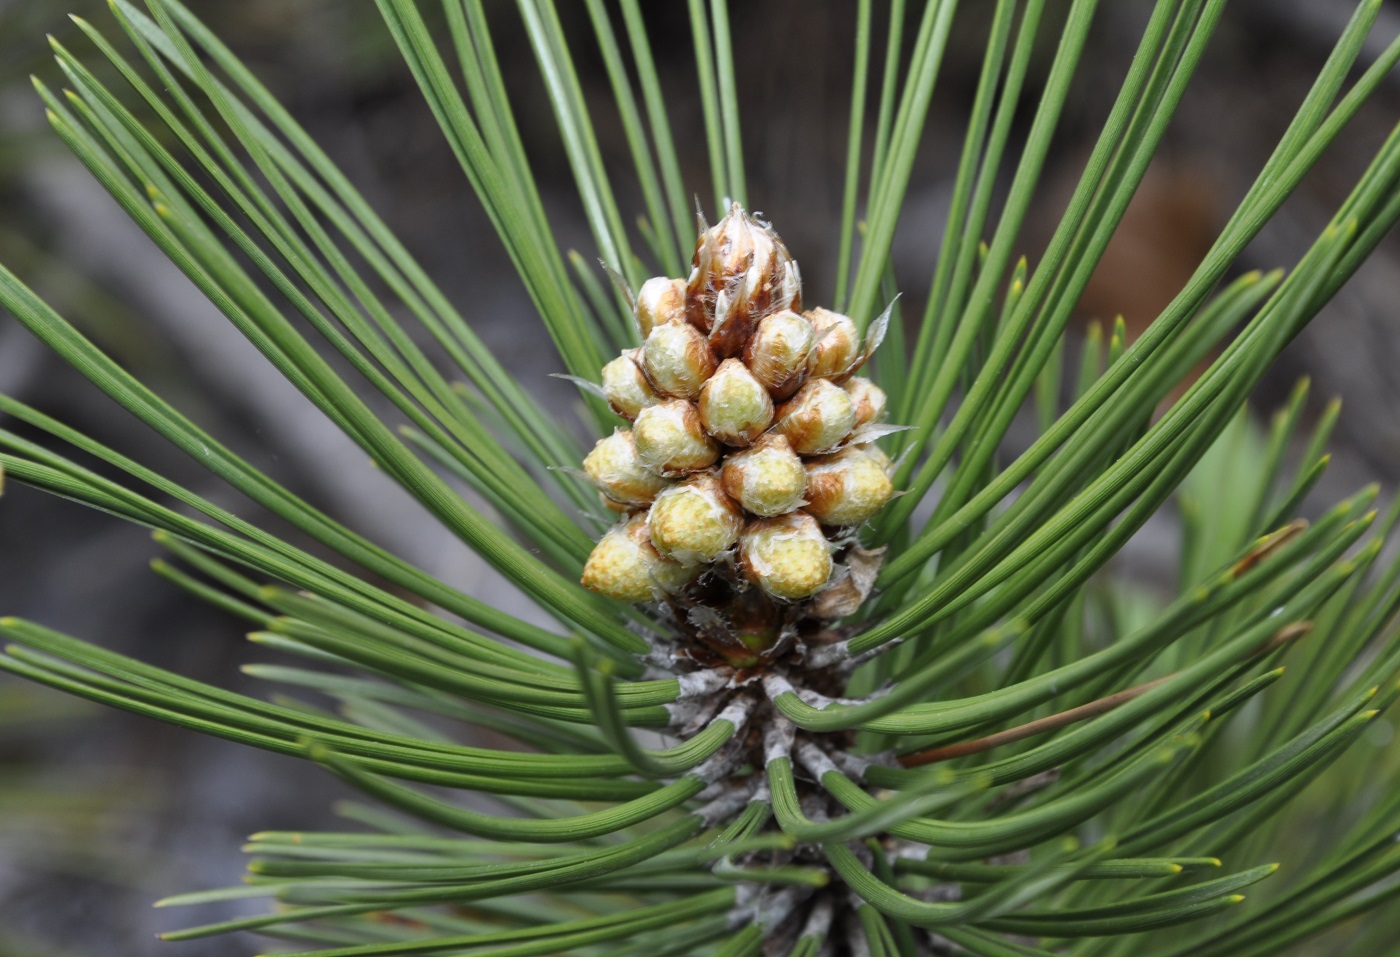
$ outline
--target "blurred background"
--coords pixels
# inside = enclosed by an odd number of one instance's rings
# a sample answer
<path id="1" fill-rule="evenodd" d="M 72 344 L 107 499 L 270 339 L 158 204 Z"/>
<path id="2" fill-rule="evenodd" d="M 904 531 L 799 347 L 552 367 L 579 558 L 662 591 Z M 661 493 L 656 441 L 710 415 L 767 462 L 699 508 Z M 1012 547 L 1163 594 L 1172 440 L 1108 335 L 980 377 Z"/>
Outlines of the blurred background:
<path id="1" fill-rule="evenodd" d="M 243 870 L 239 843 L 253 830 L 334 827 L 331 806 L 348 792 L 312 767 L 82 704 L 0 676 L 0 955 L 251 955 L 252 938 L 156 945 L 155 932 L 229 914 L 229 910 L 152 910 L 162 895 L 235 883 Z M 28 74 L 61 87 L 44 34 L 83 54 L 90 48 L 65 14 L 81 13 L 114 37 L 119 33 L 100 0 L 0 0 L 0 259 L 160 393 L 281 482 L 448 581 L 480 590 L 491 576 L 363 462 L 361 454 L 272 372 L 123 214 L 49 130 Z M 362 0 L 202 0 L 193 8 L 237 51 L 332 155 L 510 367 L 562 415 L 571 415 L 574 394 L 558 381 L 518 281 L 369 2 Z M 1084 320 L 1124 315 L 1131 330 L 1144 328 L 1185 280 L 1269 153 L 1351 13 L 1351 0 L 1234 0 L 1163 149 L 1080 307 Z M 147 570 L 159 550 L 142 530 L 11 483 L 0 500 L 0 614 L 16 614 L 231 689 L 265 694 L 237 666 L 269 657 L 242 640 L 243 624 L 197 604 Z M 801 263 L 809 301 L 831 296 L 847 120 L 854 2 L 755 1 L 732 5 L 751 203 L 771 219 Z M 1316 498 L 1327 502 L 1373 479 L 1393 492 L 1400 464 L 1400 242 L 1393 236 L 1277 366 L 1256 401 L 1265 412 L 1279 404 L 1299 375 L 1311 375 L 1313 415 L 1334 395 L 1344 400 L 1333 465 Z M 986 26 L 978 4 L 963 5 L 897 241 L 900 288 L 917 304 L 927 289 Z M 223 502 L 229 499 L 214 481 L 82 381 L 8 317 L 0 314 L 0 388 Z M 1053 228 L 1126 68 L 1149 3 L 1103 3 L 1027 240 L 1031 257 Z M 1400 115 L 1400 76 L 1395 74 L 1246 255 L 1240 269 L 1290 264 L 1320 228 Z M 521 126 L 562 245 L 589 253 L 590 239 L 513 4 L 489 4 Z M 691 188 L 709 194 L 685 3 L 645 5 Z M 606 82 L 581 5 L 560 4 L 624 211 L 640 209 Z M 1170 574 L 1170 533 L 1145 537 L 1138 574 Z M 1372 51 L 1400 32 L 1400 3 L 1386 2 Z"/>

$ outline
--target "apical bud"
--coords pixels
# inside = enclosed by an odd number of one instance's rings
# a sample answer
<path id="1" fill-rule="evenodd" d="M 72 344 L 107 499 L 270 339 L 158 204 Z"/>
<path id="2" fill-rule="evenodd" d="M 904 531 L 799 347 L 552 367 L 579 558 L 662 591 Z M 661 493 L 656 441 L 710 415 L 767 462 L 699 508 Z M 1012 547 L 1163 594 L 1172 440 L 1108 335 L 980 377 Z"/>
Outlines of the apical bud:
<path id="1" fill-rule="evenodd" d="M 624 506 L 641 507 L 653 501 L 658 493 L 674 483 L 648 469 L 639 457 L 633 432 L 621 430 L 597 442 L 583 463 L 584 471 L 606 497 Z"/>
<path id="2" fill-rule="evenodd" d="M 800 275 L 784 244 L 768 225 L 749 215 L 736 202 L 721 222 L 703 233 L 699 239 L 687 288 L 687 314 L 689 321 L 711 336 L 711 345 L 723 357 L 738 355 L 757 321 L 769 312 L 800 301 Z"/>
<path id="3" fill-rule="evenodd" d="M 809 358 L 808 374 L 814 378 L 828 378 L 839 384 L 845 381 L 853 372 L 858 362 L 863 358 L 860 351 L 860 336 L 853 321 L 847 316 L 822 308 L 816 308 L 804 313 L 816 332 L 816 343 Z"/>
<path id="4" fill-rule="evenodd" d="M 630 602 L 638 602 L 658 599 L 688 583 L 699 572 L 662 557 L 650 542 L 645 515 L 637 514 L 623 520 L 607 532 L 593 549 L 585 565 L 581 581 L 586 588 L 610 598 Z"/>
<path id="5" fill-rule="evenodd" d="M 685 317 L 685 295 L 686 285 L 684 280 L 655 277 L 645 281 L 637 294 L 634 306 L 634 314 L 644 341 L 655 327 L 669 323 L 683 321 Z"/>
<path id="6" fill-rule="evenodd" d="M 612 409 L 627 420 L 632 421 L 641 409 L 659 402 L 661 398 L 648 381 L 641 367 L 642 349 L 636 348 L 625 351 L 618 357 L 604 365 L 601 375 L 604 392 Z"/>
<path id="7" fill-rule="evenodd" d="M 698 410 L 703 424 L 710 435 L 725 444 L 733 446 L 748 446 L 773 423 L 774 406 L 767 390 L 740 360 L 731 358 L 724 360 L 701 389 L 698 400 Z"/>
<path id="8" fill-rule="evenodd" d="M 678 398 L 694 398 L 702 386 L 715 370 L 716 362 L 704 335 L 687 323 L 669 323 L 654 328 L 648 336 L 642 349 L 643 363 L 650 382 L 657 391 Z"/>
<path id="9" fill-rule="evenodd" d="M 775 598 L 792 601 L 808 598 L 823 587 L 830 576 L 833 566 L 829 545 L 816 520 L 801 510 L 773 518 L 755 520 L 746 527 L 740 537 L 739 553 L 741 570 L 747 579 Z"/>
<path id="10" fill-rule="evenodd" d="M 840 387 L 825 379 L 814 379 L 807 382 L 795 396 L 777 409 L 775 430 L 786 436 L 794 451 L 801 455 L 817 454 L 834 449 L 851 433 L 856 421 L 855 407 L 849 395 Z"/>
<path id="11" fill-rule="evenodd" d="M 753 375 L 767 387 L 774 398 L 780 401 L 789 397 L 797 391 L 806 379 L 809 356 L 815 343 L 816 334 L 810 322 L 802 316 L 790 310 L 781 310 L 767 316 L 761 320 L 745 348 L 745 361 Z"/>
<path id="12" fill-rule="evenodd" d="M 874 454 L 865 446 L 853 446 L 835 454 L 807 462 L 807 511 L 823 524 L 830 526 L 853 526 L 868 520 L 888 502 L 893 493 L 893 487 L 880 454 Z"/>
<path id="13" fill-rule="evenodd" d="M 861 377 L 853 377 L 845 383 L 844 389 L 851 398 L 856 412 L 856 427 L 877 422 L 885 415 L 887 404 L 887 398 L 885 392 L 868 379 Z"/>
<path id="14" fill-rule="evenodd" d="M 735 544 L 743 524 L 741 509 L 724 492 L 714 474 L 702 473 L 681 484 L 668 489 L 658 496 L 648 512 L 648 523 L 652 543 L 663 556 L 686 565 L 714 562 Z"/>
<path id="15" fill-rule="evenodd" d="M 761 438 L 748 449 L 726 456 L 721 473 L 721 479 L 726 492 L 750 513 L 762 517 L 773 517 L 796 509 L 803 503 L 806 475 L 802 460 L 792 449 L 787 439 L 782 434 L 772 433 Z"/>
<path id="16" fill-rule="evenodd" d="M 677 398 L 643 409 L 636 418 L 633 430 L 639 457 L 646 468 L 665 476 L 679 476 L 707 468 L 715 463 L 720 453 L 720 447 L 705 431 L 694 404 Z"/>

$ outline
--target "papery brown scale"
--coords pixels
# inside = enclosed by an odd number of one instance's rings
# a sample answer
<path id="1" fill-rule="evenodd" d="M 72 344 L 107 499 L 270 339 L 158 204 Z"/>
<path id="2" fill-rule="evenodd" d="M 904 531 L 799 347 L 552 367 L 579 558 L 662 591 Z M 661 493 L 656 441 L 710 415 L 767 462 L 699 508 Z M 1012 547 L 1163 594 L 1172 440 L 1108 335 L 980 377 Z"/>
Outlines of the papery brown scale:
<path id="1" fill-rule="evenodd" d="M 799 313 L 802 309 L 802 290 L 800 270 L 797 261 L 789 258 L 784 265 L 779 293 L 775 299 L 774 305 L 775 309 L 790 309 Z"/>
<path id="2" fill-rule="evenodd" d="M 809 613 L 815 617 L 832 620 L 844 618 L 857 612 L 873 591 L 885 553 L 885 548 L 866 550 L 854 545 L 843 552 L 841 567 L 836 570 L 827 585 L 809 606 Z"/>
<path id="3" fill-rule="evenodd" d="M 760 315 L 765 314 L 771 309 L 778 289 L 781 284 L 781 272 L 780 251 L 785 254 L 786 250 L 780 241 L 772 240 L 767 253 L 760 261 L 755 261 L 743 273 L 737 292 L 737 298 L 745 308 Z"/>
<path id="4" fill-rule="evenodd" d="M 714 321 L 707 338 L 708 344 L 716 356 L 725 359 L 741 354 L 753 331 L 755 322 L 752 314 L 742 299 L 731 294 L 730 290 L 723 290 L 716 296 L 714 308 Z"/>
<path id="5" fill-rule="evenodd" d="M 707 341 L 712 351 L 721 359 L 728 358 L 726 349 L 730 342 L 734 328 L 735 302 L 731 289 L 722 288 L 715 295 L 708 313 L 710 317 L 710 325 L 707 335 Z"/>
<path id="6" fill-rule="evenodd" d="M 822 517 L 822 513 L 830 509 L 831 505 L 840 497 L 842 489 L 842 479 L 840 475 L 828 470 L 813 470 L 809 467 L 807 471 L 805 496 L 807 500 L 806 508 L 821 522 L 828 525 L 838 524 Z"/>
<path id="7" fill-rule="evenodd" d="M 685 300 L 685 315 L 688 322 L 705 334 L 709 333 L 714 323 L 714 304 L 717 291 L 712 285 L 713 264 L 717 256 L 716 241 L 710 231 L 705 231 L 699 238 L 693 260 L 693 268 L 686 285 Z"/>
<path id="8" fill-rule="evenodd" d="M 760 246 L 771 246 L 770 232 L 744 210 L 740 204 L 733 202 L 725 217 L 709 231 L 716 241 L 718 262 L 711 268 L 726 279 L 732 279 L 739 276 L 753 264 L 757 258 L 766 256 L 766 250 Z"/>

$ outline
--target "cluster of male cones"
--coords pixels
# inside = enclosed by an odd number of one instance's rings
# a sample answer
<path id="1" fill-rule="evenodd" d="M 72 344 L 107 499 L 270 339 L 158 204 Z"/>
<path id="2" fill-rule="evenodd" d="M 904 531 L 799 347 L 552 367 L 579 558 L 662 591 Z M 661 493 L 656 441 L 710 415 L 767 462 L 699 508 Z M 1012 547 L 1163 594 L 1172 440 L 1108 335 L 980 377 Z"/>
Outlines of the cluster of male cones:
<path id="1" fill-rule="evenodd" d="M 687 607 L 757 605 L 761 618 L 792 618 L 792 605 L 811 615 L 816 597 L 849 576 L 851 561 L 870 555 L 854 547 L 854 530 L 891 499 L 890 459 L 872 443 L 884 431 L 885 394 L 870 381 L 855 375 L 879 343 L 885 322 L 874 323 L 864 345 L 852 319 L 823 308 L 802 311 L 799 267 L 773 230 L 735 204 L 715 227 L 701 230 L 689 279 L 651 278 L 644 283 L 634 299 L 634 314 L 645 342 L 603 366 L 601 386 L 610 406 L 632 424 L 599 441 L 582 466 L 620 521 L 599 540 L 586 564 L 581 582 L 595 592 L 628 602 L 665 601 Z M 851 611 L 850 601 L 834 601 L 824 618 Z"/>

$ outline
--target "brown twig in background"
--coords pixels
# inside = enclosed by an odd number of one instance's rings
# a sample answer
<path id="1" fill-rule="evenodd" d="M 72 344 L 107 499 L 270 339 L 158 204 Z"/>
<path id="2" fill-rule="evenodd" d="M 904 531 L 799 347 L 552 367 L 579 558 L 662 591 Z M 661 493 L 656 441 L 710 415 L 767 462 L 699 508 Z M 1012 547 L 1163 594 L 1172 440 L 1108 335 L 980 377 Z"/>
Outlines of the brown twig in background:
<path id="1" fill-rule="evenodd" d="M 1138 697 L 1176 676 L 1178 671 L 1160 678 L 1123 690 L 1076 707 L 974 740 L 929 749 L 901 756 L 898 761 L 904 768 L 912 768 L 981 752 L 1104 714 Z M 1254 658 L 1271 652 L 1309 633 L 1313 626 L 1311 622 L 1304 621 L 1291 623 L 1283 627 L 1247 657 Z M 1261 545 L 1251 557 L 1274 550 L 1278 536 Z M 1283 530 L 1287 532 L 1300 523 L 1294 523 Z M 1287 538 L 1292 538 L 1296 531 L 1288 533 Z"/>

